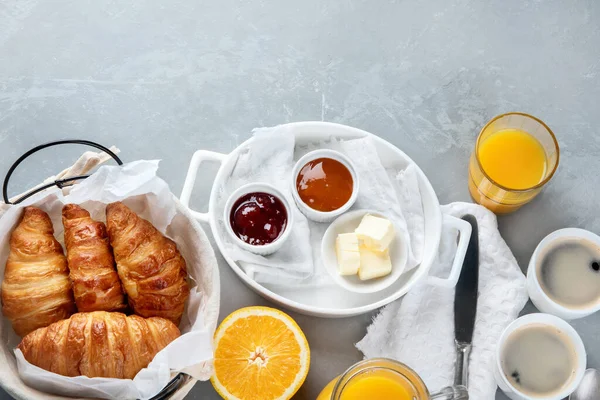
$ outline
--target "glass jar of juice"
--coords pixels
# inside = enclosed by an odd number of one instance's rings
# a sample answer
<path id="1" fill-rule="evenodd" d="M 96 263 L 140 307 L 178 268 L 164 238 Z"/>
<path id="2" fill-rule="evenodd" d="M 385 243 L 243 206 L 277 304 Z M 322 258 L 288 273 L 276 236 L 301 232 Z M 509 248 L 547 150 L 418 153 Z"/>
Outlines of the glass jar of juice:
<path id="1" fill-rule="evenodd" d="M 317 400 L 362 400 L 366 399 L 391 400 L 467 400 L 468 396 L 466 388 L 462 386 L 448 387 L 437 393 L 431 394 L 418 374 L 406 365 L 390 359 L 377 358 L 362 361 L 354 365 L 341 375 L 329 383 L 318 396 Z"/>

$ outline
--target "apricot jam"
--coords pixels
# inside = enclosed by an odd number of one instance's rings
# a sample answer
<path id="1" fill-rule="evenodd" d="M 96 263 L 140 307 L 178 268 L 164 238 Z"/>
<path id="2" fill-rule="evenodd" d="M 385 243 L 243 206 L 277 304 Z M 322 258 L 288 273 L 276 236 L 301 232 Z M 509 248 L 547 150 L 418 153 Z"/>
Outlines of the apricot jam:
<path id="1" fill-rule="evenodd" d="M 347 167 L 339 161 L 329 158 L 319 158 L 309 162 L 302 167 L 296 179 L 296 189 L 301 200 L 312 209 L 319 211 L 326 212 L 333 211 L 338 209 L 348 202 L 352 194 L 353 188 L 353 179 L 351 174 Z"/>
<path id="2" fill-rule="evenodd" d="M 282 235 L 287 225 L 287 213 L 283 202 L 275 196 L 267 193 L 259 192 L 255 192 L 246 194 L 239 198 L 233 205 L 230 215 L 230 221 L 231 227 L 236 236 L 248 244 L 260 246 L 272 243 Z"/>

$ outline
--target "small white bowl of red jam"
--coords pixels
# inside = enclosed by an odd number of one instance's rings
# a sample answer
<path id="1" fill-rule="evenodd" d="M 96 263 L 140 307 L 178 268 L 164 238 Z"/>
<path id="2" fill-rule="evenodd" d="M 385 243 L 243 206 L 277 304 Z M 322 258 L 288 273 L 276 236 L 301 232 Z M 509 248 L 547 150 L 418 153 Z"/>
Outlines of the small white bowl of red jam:
<path id="1" fill-rule="evenodd" d="M 283 193 L 273 186 L 265 183 L 251 183 L 242 186 L 232 193 L 225 204 L 224 217 L 226 229 L 235 244 L 250 252 L 261 255 L 271 254 L 280 249 L 291 233 L 293 222 L 293 213 L 289 203 Z"/>
<path id="2" fill-rule="evenodd" d="M 327 149 L 320 149 L 308 153 L 299 159 L 292 170 L 292 194 L 297 206 L 306 217 L 317 222 L 330 222 L 351 208 L 358 195 L 359 186 L 358 175 L 350 159 L 340 152 Z"/>

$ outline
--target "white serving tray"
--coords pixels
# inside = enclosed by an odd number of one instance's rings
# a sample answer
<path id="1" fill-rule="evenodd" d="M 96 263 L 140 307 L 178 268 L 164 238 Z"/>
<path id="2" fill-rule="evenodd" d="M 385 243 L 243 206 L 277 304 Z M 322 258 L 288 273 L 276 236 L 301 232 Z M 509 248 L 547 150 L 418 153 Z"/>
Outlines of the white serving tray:
<path id="1" fill-rule="evenodd" d="M 243 282 L 262 296 L 286 308 L 309 315 L 334 318 L 358 315 L 379 308 L 404 295 L 419 281 L 425 279 L 428 283 L 449 287 L 455 286 L 459 276 L 471 231 L 470 225 L 464 221 L 454 217 L 442 215 L 438 199 L 429 181 L 420 168 L 416 166 L 422 198 L 425 218 L 425 238 L 423 260 L 419 266 L 404 274 L 389 287 L 377 293 L 361 294 L 351 292 L 337 286 L 332 286 L 313 288 L 292 288 L 259 283 L 250 278 L 230 256 L 223 250 L 223 240 L 217 228 L 217 216 L 214 212 L 218 195 L 214 183 L 211 191 L 208 212 L 203 213 L 192 210 L 192 214 L 200 221 L 210 224 L 213 235 L 221 253 L 230 266 Z M 371 133 L 344 125 L 322 122 L 299 122 L 285 125 L 296 135 L 296 144 L 301 145 L 336 138 L 345 140 L 371 136 L 375 144 L 379 156 L 384 167 L 401 170 L 414 163 L 406 154 L 388 142 Z M 192 158 L 181 195 L 181 202 L 188 207 L 191 194 L 200 164 L 205 161 L 214 161 L 222 163 L 214 182 L 220 184 L 230 176 L 239 153 L 245 149 L 253 139 L 251 138 L 236 148 L 229 155 L 203 150 L 197 151 Z M 428 276 L 428 272 L 437 254 L 443 225 L 455 227 L 460 232 L 458 249 L 451 272 L 448 278 Z"/>

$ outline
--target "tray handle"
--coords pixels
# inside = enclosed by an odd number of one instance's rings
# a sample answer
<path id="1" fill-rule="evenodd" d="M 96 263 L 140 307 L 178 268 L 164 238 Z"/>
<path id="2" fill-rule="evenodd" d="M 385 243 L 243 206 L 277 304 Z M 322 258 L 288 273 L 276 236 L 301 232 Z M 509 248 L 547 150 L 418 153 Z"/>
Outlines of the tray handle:
<path id="1" fill-rule="evenodd" d="M 28 198 L 39 192 L 51 187 L 56 186 L 62 188 L 71 184 L 75 181 L 87 178 L 90 175 L 82 175 L 59 179 L 47 184 L 41 185 L 26 193 L 11 203 L 8 194 L 8 184 L 11 176 L 18 165 L 31 155 L 46 148 L 64 144 L 79 144 L 94 147 L 103 151 L 112 157 L 116 161 L 119 166 L 124 164 L 116 154 L 106 147 L 95 142 L 86 140 L 70 139 L 66 139 L 47 143 L 37 146 L 28 151 L 20 157 L 15 162 L 9 169 L 4 179 L 2 191 L 3 195 L 3 199 L 6 204 L 18 204 Z"/>
<path id="2" fill-rule="evenodd" d="M 442 230 L 446 227 L 451 227 L 457 229 L 459 233 L 457 248 L 452 267 L 448 278 L 441 278 L 429 275 L 426 282 L 431 285 L 449 288 L 455 287 L 458 281 L 462 268 L 472 231 L 471 225 L 465 221 L 456 217 L 444 214 L 443 219 Z"/>
<path id="3" fill-rule="evenodd" d="M 210 219 L 209 213 L 204 213 L 193 210 L 189 207 L 189 203 L 191 195 L 196 179 L 199 167 L 202 162 L 207 161 L 219 162 L 221 164 L 223 163 L 227 156 L 226 154 L 204 150 L 197 150 L 192 157 L 184 183 L 180 198 L 181 203 L 188 208 L 194 217 L 201 222 L 205 222 L 208 223 Z"/>

